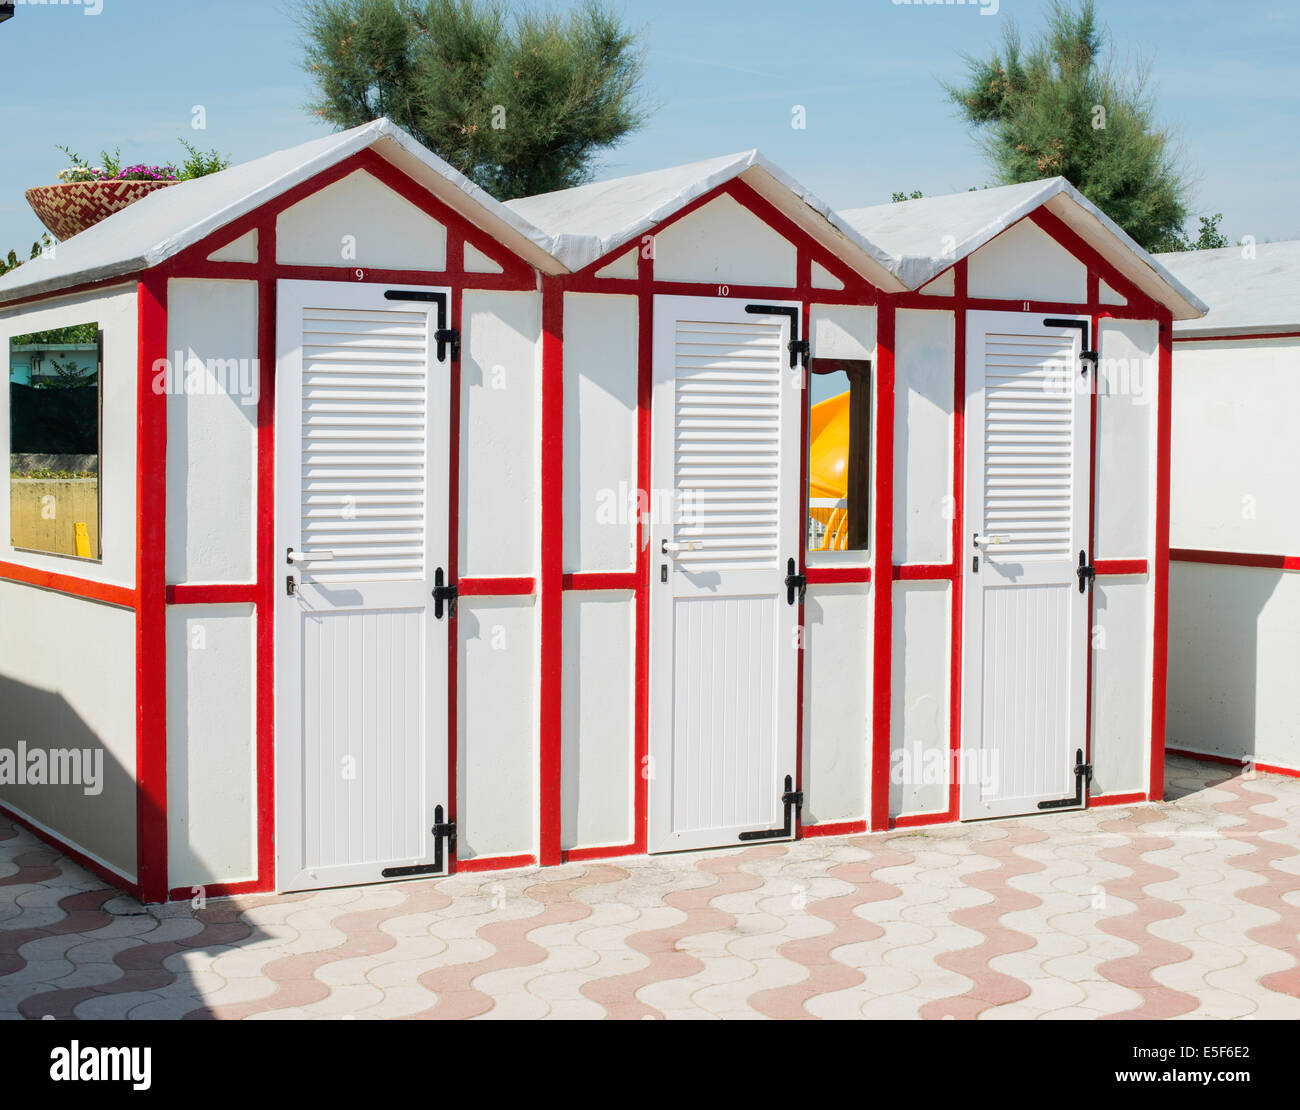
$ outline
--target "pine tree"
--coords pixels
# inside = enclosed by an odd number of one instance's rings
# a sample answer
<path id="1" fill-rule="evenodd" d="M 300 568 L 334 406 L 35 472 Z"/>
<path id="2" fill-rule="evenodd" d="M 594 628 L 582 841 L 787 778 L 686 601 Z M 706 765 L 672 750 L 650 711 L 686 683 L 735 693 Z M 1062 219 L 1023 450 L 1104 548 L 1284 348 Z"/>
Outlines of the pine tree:
<path id="1" fill-rule="evenodd" d="M 497 198 L 503 200 L 570 187 L 590 179 L 597 156 L 642 126 L 648 114 L 638 95 L 644 62 L 639 36 L 595 0 L 566 15 L 526 11 L 509 18 L 503 0 L 308 0 L 302 16 L 307 68 L 318 87 L 313 110 L 328 122 L 346 129 L 386 115 Z"/>
<path id="2" fill-rule="evenodd" d="M 1188 215 L 1186 204 L 1188 186 L 1174 152 L 1171 133 L 1157 126 L 1147 64 L 1130 71 L 1111 54 L 1109 35 L 1099 27 L 1094 0 L 1085 0 L 1077 6 L 1053 0 L 1045 31 L 1026 49 L 1014 24 L 1007 27 L 1001 49 L 985 60 L 966 56 L 967 76 L 964 84 L 943 87 L 979 136 L 1000 185 L 1064 176 L 1140 244 L 1150 250 L 1166 249 L 1180 233 Z"/>

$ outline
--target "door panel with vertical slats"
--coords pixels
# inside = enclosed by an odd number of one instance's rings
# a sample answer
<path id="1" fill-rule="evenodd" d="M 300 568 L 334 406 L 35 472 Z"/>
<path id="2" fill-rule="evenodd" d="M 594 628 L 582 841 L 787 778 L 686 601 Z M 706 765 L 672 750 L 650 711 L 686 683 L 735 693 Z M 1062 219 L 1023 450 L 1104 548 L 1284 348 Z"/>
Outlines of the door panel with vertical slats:
<path id="1" fill-rule="evenodd" d="M 784 777 L 795 774 L 795 698 L 798 608 L 787 605 L 784 584 L 786 559 L 799 556 L 798 492 L 801 388 L 789 365 L 790 322 L 783 314 L 749 314 L 743 304 L 683 298 L 656 298 L 653 492 L 671 494 L 671 512 L 652 523 L 652 757 L 650 850 L 658 852 L 737 844 L 741 833 L 782 828 Z"/>
<path id="2" fill-rule="evenodd" d="M 1090 380 L 1082 375 L 1080 335 L 1076 329 L 1046 326 L 1042 315 L 972 312 L 967 315 L 967 517 L 972 545 L 967 553 L 965 587 L 965 658 L 961 812 L 965 820 L 1037 812 L 1041 802 L 1065 799 L 1075 794 L 1075 752 L 1086 749 L 1087 598 L 1078 588 L 1078 555 L 1088 547 Z"/>
<path id="3" fill-rule="evenodd" d="M 432 834 L 435 806 L 449 807 L 447 753 L 448 636 L 433 616 L 431 598 L 435 570 L 448 565 L 450 367 L 436 358 L 437 301 L 387 302 L 383 287 L 283 281 L 278 298 L 277 381 L 278 551 L 295 553 L 295 562 L 282 570 L 295 589 L 280 591 L 277 618 L 277 884 L 282 891 L 381 881 L 389 869 L 428 868 L 438 855 Z"/>

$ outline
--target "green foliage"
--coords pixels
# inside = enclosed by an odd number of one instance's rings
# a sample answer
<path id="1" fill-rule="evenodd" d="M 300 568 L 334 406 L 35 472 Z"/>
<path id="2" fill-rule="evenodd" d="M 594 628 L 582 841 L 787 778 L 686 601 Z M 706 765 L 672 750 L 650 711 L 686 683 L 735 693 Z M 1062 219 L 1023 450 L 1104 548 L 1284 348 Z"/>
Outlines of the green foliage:
<path id="1" fill-rule="evenodd" d="M 910 200 L 922 199 L 924 195 L 921 190 L 915 190 L 909 194 L 901 191 L 896 191 L 891 194 L 891 202 L 896 203 L 902 202 Z"/>
<path id="2" fill-rule="evenodd" d="M 571 187 L 590 179 L 595 158 L 642 126 L 648 114 L 638 95 L 644 62 L 639 33 L 627 28 L 597 0 L 590 0 L 567 15 L 523 11 L 508 17 L 504 0 L 307 0 L 301 18 L 306 68 L 315 80 L 317 96 L 310 108 L 330 123 L 346 129 L 386 115 L 495 197 L 504 200 Z"/>
<path id="3" fill-rule="evenodd" d="M 187 157 L 179 169 L 179 180 L 186 181 L 220 172 L 230 167 L 231 157 L 220 154 L 215 148 L 204 153 L 182 138 L 178 140 L 187 152 Z"/>
<path id="4" fill-rule="evenodd" d="M 966 56 L 967 74 L 964 84 L 943 86 L 978 135 L 1001 185 L 1059 176 L 1065 177 L 1144 247 L 1155 250 L 1185 222 L 1187 185 L 1172 148 L 1172 134 L 1156 125 L 1154 100 L 1148 88 L 1149 64 L 1129 68 L 1109 51 L 1109 35 L 1099 27 L 1094 0 L 1074 4 L 1053 0 L 1045 30 L 1026 49 L 1014 24 L 1007 25 L 1001 49 L 985 60 Z"/>
<path id="5" fill-rule="evenodd" d="M 1196 251 L 1227 248 L 1233 245 L 1221 231 L 1219 226 L 1223 216 L 1222 212 L 1209 216 L 1199 216 L 1199 233 L 1196 239 L 1191 239 L 1180 229 L 1157 247 L 1160 252 Z"/>
<path id="6" fill-rule="evenodd" d="M 6 257 L 0 257 L 0 277 L 12 270 L 16 269 L 24 263 L 19 259 L 16 251 L 11 248 Z M 41 253 L 43 249 L 47 249 L 54 243 L 49 233 L 44 233 L 41 239 L 33 243 L 30 251 L 28 260 L 36 259 Z"/>
<path id="7" fill-rule="evenodd" d="M 44 377 L 34 384 L 36 388 L 49 389 L 69 389 L 94 388 L 98 386 L 98 373 L 83 375 L 75 360 L 62 361 L 51 357 L 50 364 L 54 371 L 54 377 Z"/>
<path id="8" fill-rule="evenodd" d="M 64 344 L 95 344 L 98 340 L 98 323 L 88 323 L 21 335 L 12 337 L 11 342 L 14 346 L 48 346 Z"/>

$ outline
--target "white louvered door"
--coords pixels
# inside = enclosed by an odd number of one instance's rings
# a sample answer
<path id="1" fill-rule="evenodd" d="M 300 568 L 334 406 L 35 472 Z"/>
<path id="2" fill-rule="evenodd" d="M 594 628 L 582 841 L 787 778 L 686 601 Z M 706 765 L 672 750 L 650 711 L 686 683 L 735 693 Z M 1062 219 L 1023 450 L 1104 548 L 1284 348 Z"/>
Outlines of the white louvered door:
<path id="1" fill-rule="evenodd" d="M 277 776 L 277 887 L 290 890 L 376 882 L 428 871 L 449 853 L 432 836 L 436 806 L 448 807 L 448 638 L 445 623 L 435 619 L 432 595 L 436 571 L 448 566 L 450 414 L 450 366 L 438 357 L 434 334 L 449 303 L 447 290 L 401 290 L 431 299 L 389 299 L 383 286 L 317 282 L 279 282 L 277 305 Z"/>
<path id="2" fill-rule="evenodd" d="M 664 852 L 740 844 L 747 835 L 784 829 L 786 776 L 796 779 L 797 605 L 787 604 L 787 561 L 800 555 L 799 509 L 801 370 L 790 369 L 791 316 L 748 312 L 746 302 L 659 296 L 655 302 L 651 551 L 651 707 L 650 852 Z"/>
<path id="3" fill-rule="evenodd" d="M 1059 803 L 1076 795 L 1076 752 L 1085 753 L 1089 596 L 1080 590 L 1080 555 L 1089 563 L 1090 441 L 1090 377 L 1081 371 L 1082 336 L 1077 328 L 1046 325 L 1044 314 L 969 312 L 967 318 L 965 658 L 961 814 L 965 820 L 1039 812 L 1042 802 Z"/>

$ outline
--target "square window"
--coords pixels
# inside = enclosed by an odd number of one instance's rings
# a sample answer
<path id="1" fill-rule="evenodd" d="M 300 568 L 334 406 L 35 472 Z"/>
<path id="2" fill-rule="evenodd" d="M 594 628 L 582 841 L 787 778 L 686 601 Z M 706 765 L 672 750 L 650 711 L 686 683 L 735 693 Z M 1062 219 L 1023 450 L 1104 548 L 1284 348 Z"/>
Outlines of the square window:
<path id="1" fill-rule="evenodd" d="M 810 384 L 808 392 L 810 414 L 807 543 L 809 553 L 867 551 L 869 543 L 870 518 L 871 362 L 867 360 L 826 359 L 810 359 Z"/>

